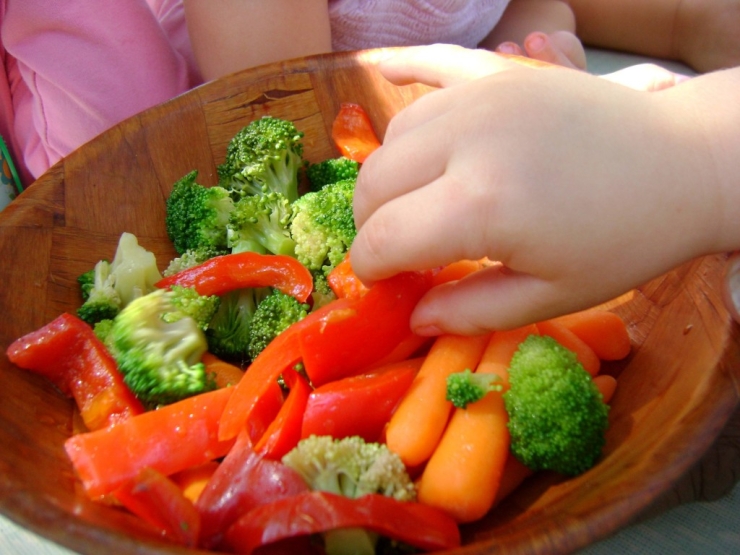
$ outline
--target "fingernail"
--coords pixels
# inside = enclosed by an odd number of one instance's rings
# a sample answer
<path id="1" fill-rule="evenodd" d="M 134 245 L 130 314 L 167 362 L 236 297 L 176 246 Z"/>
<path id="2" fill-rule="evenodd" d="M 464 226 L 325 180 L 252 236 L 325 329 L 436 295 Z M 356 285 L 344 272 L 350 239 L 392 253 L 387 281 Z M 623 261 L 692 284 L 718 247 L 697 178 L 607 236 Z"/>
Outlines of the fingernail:
<path id="1" fill-rule="evenodd" d="M 519 47 L 515 43 L 511 42 L 504 42 L 499 45 L 496 49 L 496 51 L 501 53 L 508 54 L 519 54 Z"/>
<path id="2" fill-rule="evenodd" d="M 441 335 L 443 332 L 440 328 L 435 325 L 431 324 L 429 325 L 425 325 L 414 327 L 413 332 L 418 335 L 426 337 L 429 337 Z"/>
<path id="3" fill-rule="evenodd" d="M 531 33 L 525 40 L 527 50 L 537 52 L 541 50 L 546 47 L 547 41 L 547 37 L 542 33 Z"/>

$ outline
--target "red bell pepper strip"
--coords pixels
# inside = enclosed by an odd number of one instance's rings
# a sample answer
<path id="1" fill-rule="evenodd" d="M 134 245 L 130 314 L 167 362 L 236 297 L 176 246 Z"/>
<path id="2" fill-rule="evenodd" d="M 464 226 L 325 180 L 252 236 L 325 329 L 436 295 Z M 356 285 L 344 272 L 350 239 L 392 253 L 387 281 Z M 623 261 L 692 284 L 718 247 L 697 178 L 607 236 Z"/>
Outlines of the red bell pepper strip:
<path id="1" fill-rule="evenodd" d="M 448 516 L 437 509 L 414 502 L 404 502 L 378 494 L 369 494 L 355 499 L 321 491 L 311 491 L 257 507 L 245 514 L 230 527 L 226 535 L 226 544 L 237 553 L 251 554 L 255 549 L 282 540 L 294 537 L 320 533 L 339 528 L 360 527 L 427 551 L 451 549 L 460 546 L 460 534 L 456 523 Z"/>
<path id="2" fill-rule="evenodd" d="M 410 386 L 424 359 L 420 357 L 388 365 L 368 373 L 331 382 L 315 389 L 308 397 L 300 437 L 305 438 L 311 435 L 329 435 L 336 438 L 341 438 L 358 435 L 368 442 L 378 441 L 397 404 Z"/>
<path id="3" fill-rule="evenodd" d="M 95 335 L 91 327 L 75 315 L 64 313 L 46 325 L 14 341 L 7 349 L 7 356 L 11 362 L 22 368 L 47 377 L 65 394 L 74 398 L 84 422 L 89 430 L 101 429 L 124 421 L 133 416 L 144 412 L 144 408 L 125 384 L 115 361 L 101 341 Z"/>
<path id="4" fill-rule="evenodd" d="M 299 332 L 303 362 L 307 375 L 315 388 L 331 381 L 359 374 L 387 355 L 410 334 L 409 322 L 411 314 L 417 303 L 431 286 L 431 272 L 406 272 L 375 283 L 366 294 L 357 299 L 342 299 L 325 305 L 325 311 L 314 312 L 300 322 L 302 326 Z"/>
<path id="5" fill-rule="evenodd" d="M 219 547 L 225 533 L 229 526 L 243 514 L 260 505 L 307 491 L 307 485 L 297 472 L 278 461 L 268 459 L 255 452 L 251 441 L 247 433 L 243 432 L 238 437 L 232 449 L 221 463 L 197 499 L 195 506 L 201 517 L 201 537 L 200 546 L 209 549 Z"/>
<path id="6" fill-rule="evenodd" d="M 307 300 L 313 289 L 313 280 L 309 270 L 293 257 L 282 255 L 261 254 L 253 252 L 239 253 L 216 256 L 198 265 L 162 279 L 154 285 L 159 288 L 166 288 L 176 285 L 195 288 L 200 295 L 221 295 L 233 290 L 246 288 L 271 286 L 303 302 Z"/>
<path id="7" fill-rule="evenodd" d="M 289 389 L 288 395 L 275 419 L 271 423 L 265 432 L 255 445 L 255 451 L 270 459 L 279 460 L 289 451 L 296 446 L 301 437 L 302 424 L 307 402 L 312 389 L 306 379 L 294 370 L 291 369 L 283 373 L 283 378 Z"/>
<path id="8" fill-rule="evenodd" d="M 234 393 L 225 408 L 219 426 L 218 433 L 221 440 L 233 439 L 239 434 L 245 425 L 251 425 L 254 414 L 258 414 L 260 406 L 264 397 L 274 390 L 278 377 L 285 371 L 293 367 L 301 361 L 300 345 L 296 331 L 303 320 L 290 327 L 273 339 L 251 364 L 240 381 L 234 388 Z"/>
<path id="9" fill-rule="evenodd" d="M 342 103 L 332 126 L 332 138 L 342 155 L 363 164 L 368 155 L 381 146 L 367 113 L 361 105 L 353 103 Z"/>
<path id="10" fill-rule="evenodd" d="M 200 534 L 200 515 L 191 501 L 185 497 L 179 486 L 169 478 L 156 470 L 146 467 L 139 472 L 135 479 L 127 483 L 113 492 L 113 497 L 131 512 L 156 528 L 163 536 L 177 544 L 189 547 L 196 547 Z"/>
<path id="11" fill-rule="evenodd" d="M 106 495 L 134 478 L 144 467 L 151 467 L 166 475 L 224 456 L 232 446 L 233 441 L 219 441 L 217 435 L 219 419 L 234 387 L 220 389 L 191 397 L 156 410 L 143 413 L 111 427 L 70 437 L 63 445 L 88 496 L 94 499 Z"/>
<path id="12" fill-rule="evenodd" d="M 260 399 L 283 372 L 302 361 L 312 384 L 316 386 L 337 379 L 360 373 L 387 355 L 410 334 L 409 321 L 411 312 L 420 298 L 430 288 L 431 272 L 414 272 L 402 274 L 378 282 L 360 299 L 338 299 L 316 310 L 278 335 L 256 358 L 235 388 L 235 392 L 224 411 L 219 428 L 219 437 L 223 440 L 235 438 L 248 422 Z"/>

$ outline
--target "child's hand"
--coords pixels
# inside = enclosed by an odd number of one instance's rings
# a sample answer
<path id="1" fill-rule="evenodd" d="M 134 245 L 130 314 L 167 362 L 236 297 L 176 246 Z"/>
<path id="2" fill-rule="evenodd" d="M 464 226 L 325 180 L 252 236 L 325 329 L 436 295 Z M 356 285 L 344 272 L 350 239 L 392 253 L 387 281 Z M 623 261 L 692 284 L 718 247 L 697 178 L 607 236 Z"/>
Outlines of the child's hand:
<path id="1" fill-rule="evenodd" d="M 642 93 L 575 70 L 526 68 L 483 50 L 470 51 L 445 45 L 410 49 L 380 65 L 385 76 L 397 84 L 417 81 L 446 88 L 424 96 L 392 119 L 382 146 L 363 164 L 357 184 L 355 214 L 359 230 L 352 249 L 353 267 L 361 279 L 371 282 L 405 271 L 437 267 L 461 259 L 489 258 L 503 263 L 457 283 L 433 289 L 419 304 L 411 322 L 417 333 L 434 334 L 442 331 L 467 334 L 516 326 L 604 302 L 715 246 L 719 221 L 717 186 L 705 164 L 698 112 L 676 117 L 671 91 Z"/>
<path id="2" fill-rule="evenodd" d="M 558 31 L 548 35 L 540 32 L 533 32 L 526 37 L 523 44 L 523 48 L 513 42 L 506 42 L 498 46 L 497 52 L 526 56 L 538 60 L 576 69 L 585 70 L 587 65 L 585 50 L 580 40 L 572 33 L 565 31 Z"/>

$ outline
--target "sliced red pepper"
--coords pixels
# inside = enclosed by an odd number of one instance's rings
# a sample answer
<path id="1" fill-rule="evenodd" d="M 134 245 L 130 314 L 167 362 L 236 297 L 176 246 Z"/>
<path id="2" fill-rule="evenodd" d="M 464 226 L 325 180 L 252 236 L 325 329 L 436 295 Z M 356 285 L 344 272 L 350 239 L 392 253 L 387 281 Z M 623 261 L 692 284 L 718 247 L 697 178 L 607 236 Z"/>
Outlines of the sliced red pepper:
<path id="1" fill-rule="evenodd" d="M 234 393 L 225 410 L 219 428 L 219 437 L 223 440 L 234 438 L 249 421 L 258 402 L 282 373 L 302 361 L 312 384 L 316 386 L 340 378 L 358 374 L 391 353 L 411 333 L 409 325 L 410 314 L 418 301 L 430 286 L 432 276 L 430 272 L 405 273 L 378 282 L 360 299 L 338 299 L 312 312 L 305 318 L 291 326 L 272 341 L 252 363 L 236 387 Z"/>
<path id="2" fill-rule="evenodd" d="M 228 527 L 243 514 L 260 505 L 307 491 L 307 486 L 297 472 L 278 461 L 268 459 L 255 452 L 251 441 L 247 433 L 243 432 L 199 496 L 195 505 L 201 517 L 201 547 L 212 549 L 219 546 Z"/>
<path id="3" fill-rule="evenodd" d="M 367 113 L 361 105 L 354 103 L 342 103 L 332 126 L 332 138 L 342 155 L 362 164 L 368 156 L 381 145 Z"/>
<path id="4" fill-rule="evenodd" d="M 146 466 L 168 475 L 215 459 L 227 454 L 234 441 L 219 441 L 217 435 L 219 419 L 234 388 L 230 387 L 196 395 L 153 411 L 145 412 L 111 427 L 70 437 L 65 443 L 64 447 L 88 496 L 94 499 L 106 495 L 134 478 Z"/>
<path id="5" fill-rule="evenodd" d="M 404 502 L 378 494 L 371 494 L 355 499 L 320 491 L 310 491 L 255 508 L 242 516 L 227 530 L 226 541 L 231 550 L 243 554 L 251 554 L 257 548 L 290 538 L 320 533 L 339 528 L 358 527 L 373 531 L 381 535 L 427 551 L 432 551 L 457 548 L 460 544 L 460 534 L 456 523 L 442 511 L 416 502 Z"/>
<path id="6" fill-rule="evenodd" d="M 271 459 L 279 460 L 289 451 L 296 446 L 301 437 L 302 424 L 307 402 L 312 389 L 307 380 L 294 370 L 290 369 L 283 373 L 283 378 L 289 389 L 288 395 L 279 412 L 255 446 L 255 451 Z"/>
<path id="7" fill-rule="evenodd" d="M 340 438 L 358 435 L 368 442 L 378 441 L 397 404 L 410 386 L 424 359 L 420 357 L 388 365 L 368 373 L 331 382 L 315 389 L 308 397 L 301 430 L 301 437 L 305 438 L 311 435 L 329 435 L 336 438 Z"/>
<path id="8" fill-rule="evenodd" d="M 65 394 L 74 398 L 87 429 L 95 430 L 119 423 L 144 412 L 144 408 L 125 384 L 115 361 L 105 346 L 95 335 L 91 327 L 75 315 L 64 313 L 46 325 L 14 341 L 7 349 L 7 355 L 10 361 L 20 367 L 47 377 Z"/>
<path id="9" fill-rule="evenodd" d="M 347 298 L 354 299 L 363 296 L 369 289 L 359 279 L 355 274 L 352 268 L 349 255 L 349 252 L 344 260 L 333 268 L 327 277 L 327 281 L 329 286 L 338 298 Z"/>
<path id="10" fill-rule="evenodd" d="M 432 278 L 431 272 L 407 272 L 375 283 L 366 294 L 357 299 L 340 299 L 323 307 L 324 311 L 313 313 L 301 321 L 300 338 L 302 356 L 305 370 L 314 387 L 342 378 L 359 374 L 387 355 L 410 334 L 410 316 L 417 303 L 430 287 Z"/>
<path id="11" fill-rule="evenodd" d="M 294 297 L 304 303 L 312 293 L 313 281 L 310 271 L 293 257 L 283 255 L 261 254 L 253 252 L 244 252 L 213 257 L 199 265 L 164 278 L 154 285 L 159 288 L 166 288 L 176 285 L 195 288 L 200 295 L 221 295 L 236 289 L 271 286 Z"/>
<path id="12" fill-rule="evenodd" d="M 113 495 L 124 507 L 156 528 L 162 535 L 175 543 L 188 547 L 196 547 L 200 534 L 200 515 L 191 501 L 186 498 L 179 486 L 165 475 L 148 467 L 141 470 L 135 479 L 114 491 Z"/>
<path id="13" fill-rule="evenodd" d="M 255 414 L 259 415 L 259 409 L 264 397 L 274 390 L 278 378 L 284 371 L 293 367 L 301 361 L 301 355 L 299 339 L 296 331 L 303 320 L 290 327 L 271 341 L 268 345 L 251 364 L 240 381 L 234 388 L 233 396 L 226 405 L 219 426 L 218 433 L 221 440 L 233 439 L 239 434 L 245 425 L 250 425 Z"/>

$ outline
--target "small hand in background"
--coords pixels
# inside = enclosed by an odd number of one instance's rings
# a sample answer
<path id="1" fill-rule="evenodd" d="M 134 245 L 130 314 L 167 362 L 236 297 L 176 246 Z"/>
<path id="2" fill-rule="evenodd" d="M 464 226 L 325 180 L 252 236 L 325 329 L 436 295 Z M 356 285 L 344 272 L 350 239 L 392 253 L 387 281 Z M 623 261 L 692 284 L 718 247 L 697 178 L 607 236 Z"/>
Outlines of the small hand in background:
<path id="1" fill-rule="evenodd" d="M 504 42 L 496 48 L 496 52 L 524 56 L 541 61 L 575 69 L 586 70 L 586 59 L 585 50 L 581 42 L 573 33 L 566 31 L 557 31 L 550 34 L 539 32 L 534 32 L 527 35 L 521 46 L 513 42 Z"/>

